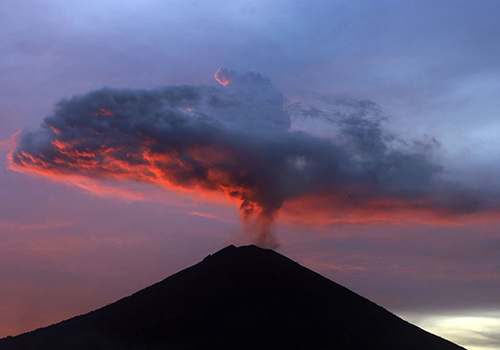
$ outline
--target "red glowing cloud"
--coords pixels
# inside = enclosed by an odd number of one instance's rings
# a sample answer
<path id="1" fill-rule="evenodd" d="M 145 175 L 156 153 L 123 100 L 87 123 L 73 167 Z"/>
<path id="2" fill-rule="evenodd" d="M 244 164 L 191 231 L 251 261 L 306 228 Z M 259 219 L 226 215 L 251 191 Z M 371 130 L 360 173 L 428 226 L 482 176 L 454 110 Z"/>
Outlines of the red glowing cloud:
<path id="1" fill-rule="evenodd" d="M 407 225 L 424 224 L 454 226 L 479 222 L 494 222 L 500 219 L 499 209 L 482 207 L 481 209 L 468 207 L 466 203 L 460 203 L 458 197 L 446 198 L 449 194 L 445 193 L 423 196 L 412 199 L 370 197 L 359 200 L 351 198 L 350 194 L 317 193 L 307 195 L 285 202 L 280 213 L 281 218 L 286 222 L 294 224 L 306 224 L 310 226 L 333 226 L 355 224 L 377 224 Z"/>
<path id="2" fill-rule="evenodd" d="M 428 153 L 414 150 L 400 150 L 390 147 L 391 137 L 382 129 L 377 107 L 372 103 L 358 103 L 353 114 L 330 114 L 328 121 L 336 123 L 338 134 L 333 138 L 323 138 L 303 132 L 290 130 L 291 121 L 290 114 L 284 107 L 284 98 L 263 74 L 252 72 L 242 74 L 222 68 L 216 73 L 217 80 L 226 86 L 222 88 L 202 86 L 171 86 L 148 90 L 121 90 L 106 88 L 58 102 L 52 116 L 46 118 L 36 132 L 23 132 L 17 139 L 17 146 L 10 155 L 12 169 L 25 172 L 32 172 L 55 178 L 77 176 L 82 178 L 119 180 L 155 184 L 168 190 L 185 191 L 208 197 L 221 194 L 230 200 L 238 202 L 243 223 L 258 230 L 257 241 L 262 245 L 274 245 L 275 241 L 270 232 L 279 211 L 284 207 L 283 217 L 325 224 L 352 222 L 404 222 L 451 221 L 452 216 L 492 208 L 490 203 L 469 191 L 452 186 L 439 179 L 441 167 L 431 161 Z M 302 112 L 312 114 L 312 108 Z M 293 113 L 301 112 L 299 107 Z"/>

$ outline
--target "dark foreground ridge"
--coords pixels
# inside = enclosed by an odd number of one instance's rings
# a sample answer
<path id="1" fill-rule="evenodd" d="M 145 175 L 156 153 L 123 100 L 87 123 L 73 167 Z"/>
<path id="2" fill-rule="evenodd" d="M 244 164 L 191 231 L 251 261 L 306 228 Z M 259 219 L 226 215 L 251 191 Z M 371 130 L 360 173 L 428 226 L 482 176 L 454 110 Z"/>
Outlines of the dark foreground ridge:
<path id="1" fill-rule="evenodd" d="M 80 350 L 238 349 L 269 349 L 404 350 L 459 350 L 463 348 L 408 323 L 366 299 L 273 251 L 251 246 L 239 247 L 229 246 L 214 254 L 207 257 L 201 262 L 139 292 L 100 309 L 51 326 L 18 336 L 0 339 L 0 350 Z"/>

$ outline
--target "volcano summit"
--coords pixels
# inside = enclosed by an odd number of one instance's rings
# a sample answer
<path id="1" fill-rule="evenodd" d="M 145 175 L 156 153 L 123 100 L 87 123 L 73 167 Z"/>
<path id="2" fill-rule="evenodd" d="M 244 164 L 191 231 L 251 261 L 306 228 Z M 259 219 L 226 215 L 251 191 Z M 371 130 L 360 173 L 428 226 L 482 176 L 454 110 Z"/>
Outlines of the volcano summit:
<path id="1" fill-rule="evenodd" d="M 14 337 L 10 337 L 0 340 L 0 350 L 19 350 L 100 349 L 104 350 L 175 349 L 331 349 L 354 350 L 382 349 L 387 350 L 459 350 L 463 348 L 408 323 L 379 306 L 274 251 L 251 246 L 236 247 L 228 246 L 197 264 L 171 276 L 160 282 L 105 307 L 51 326 Z"/>

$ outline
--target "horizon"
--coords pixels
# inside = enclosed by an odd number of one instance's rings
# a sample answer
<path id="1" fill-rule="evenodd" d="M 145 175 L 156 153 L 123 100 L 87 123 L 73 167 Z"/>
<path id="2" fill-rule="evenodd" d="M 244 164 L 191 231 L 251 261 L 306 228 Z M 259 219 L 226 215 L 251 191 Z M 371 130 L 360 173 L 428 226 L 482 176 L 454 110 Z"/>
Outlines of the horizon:
<path id="1" fill-rule="evenodd" d="M 230 4 L 218 0 L 187 3 L 179 1 L 117 2 L 41 0 L 35 4 L 0 4 L 5 56 L 0 62 L 4 83 L 0 90 L 0 252 L 0 338 L 23 333 L 104 306 L 192 265 L 226 245 L 256 244 L 268 247 L 368 299 L 412 323 L 471 350 L 500 350 L 500 271 L 498 263 L 500 215 L 499 140 L 500 50 L 496 43 L 500 30 L 496 15 L 500 4 L 493 1 L 368 1 L 237 1 Z"/>

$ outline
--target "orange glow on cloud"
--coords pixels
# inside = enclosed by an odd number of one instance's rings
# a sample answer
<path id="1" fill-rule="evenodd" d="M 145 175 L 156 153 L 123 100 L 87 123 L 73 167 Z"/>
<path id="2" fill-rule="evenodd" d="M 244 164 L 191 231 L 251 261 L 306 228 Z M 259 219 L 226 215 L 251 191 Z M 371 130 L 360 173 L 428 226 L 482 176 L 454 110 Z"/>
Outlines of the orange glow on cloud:
<path id="1" fill-rule="evenodd" d="M 180 160 L 177 154 L 153 154 L 145 145 L 144 149 L 136 154 L 130 154 L 130 158 L 135 158 L 136 164 L 132 164 L 113 157 L 113 153 L 119 149 L 102 149 L 95 153 L 88 151 L 79 151 L 75 145 L 55 139 L 52 143 L 59 156 L 48 162 L 42 156 L 36 157 L 23 151 L 18 156 L 18 162 L 13 162 L 11 152 L 9 169 L 20 172 L 32 173 L 74 185 L 96 195 L 110 197 L 118 197 L 128 201 L 142 201 L 151 199 L 151 193 L 135 189 L 128 189 L 117 186 L 107 186 L 99 182 L 97 178 L 113 180 L 132 180 L 140 183 L 155 184 L 175 193 L 188 193 L 192 199 L 223 204 L 233 202 L 243 195 L 252 193 L 250 189 L 236 187 L 231 182 L 230 174 L 210 168 L 206 180 L 199 182 L 180 183 L 173 181 L 169 170 L 173 172 L 187 170 L 192 170 L 190 165 Z M 208 167 L 211 162 L 221 161 L 231 156 L 229 152 L 212 150 L 195 145 L 189 155 Z M 255 209 L 261 208 L 255 203 Z M 54 164 L 64 166 L 58 168 Z"/>
<path id="2" fill-rule="evenodd" d="M 217 74 L 215 77 L 218 82 L 222 85 L 225 86 L 229 84 L 230 84 L 230 82 L 227 78 L 218 76 Z"/>
<path id="3" fill-rule="evenodd" d="M 100 108 L 98 112 L 94 112 L 93 115 L 98 116 L 111 116 L 116 113 L 115 112 L 102 108 Z"/>
<path id="4" fill-rule="evenodd" d="M 12 149 L 17 143 L 17 141 L 19 137 L 22 132 L 22 130 L 20 130 L 15 133 L 9 138 L 8 139 L 0 140 L 0 150 L 5 150 Z"/>
<path id="5" fill-rule="evenodd" d="M 234 173 L 210 165 L 220 163 L 237 163 L 236 155 L 229 150 L 211 146 L 191 145 L 185 154 L 208 171 L 201 179 L 194 178 L 184 182 L 177 179 L 176 173 L 195 172 L 192 164 L 176 152 L 167 153 L 154 153 L 150 150 L 154 143 L 145 143 L 140 150 L 127 156 L 131 162 L 115 158 L 114 153 L 123 151 L 118 148 L 98 148 L 94 150 L 81 148 L 77 141 L 72 142 L 56 139 L 51 142 L 57 155 L 49 161 L 41 155 L 37 157 L 24 151 L 17 154 L 17 161 L 13 163 L 11 154 L 10 168 L 17 171 L 34 173 L 75 185 L 97 195 L 119 197 L 129 201 L 140 201 L 149 200 L 148 194 L 138 190 L 102 185 L 95 179 L 128 180 L 158 185 L 170 191 L 188 193 L 193 199 L 214 202 L 230 202 L 239 201 L 242 219 L 249 226 L 256 225 L 273 226 L 274 216 L 261 216 L 257 225 L 248 220 L 253 212 L 261 213 L 263 209 L 258 202 L 247 200 L 258 195 L 252 187 L 238 186 L 233 179 Z M 353 187 L 349 190 L 316 194 L 306 194 L 296 198 L 286 199 L 280 211 L 280 217 L 284 222 L 317 226 L 353 224 L 383 224 L 390 223 L 400 225 L 431 224 L 448 225 L 458 225 L 466 221 L 498 221 L 498 213 L 493 210 L 459 219 L 445 206 L 433 205 L 440 200 L 430 196 L 413 199 L 400 199 L 361 195 L 360 201 L 348 193 L 364 193 L 362 188 Z M 219 220 L 220 218 L 192 211 L 192 215 L 203 216 Z"/>
<path id="6" fill-rule="evenodd" d="M 205 213 L 197 212 L 191 212 L 188 214 L 192 215 L 207 218 L 213 219 L 218 221 L 229 222 L 231 222 L 230 221 L 223 219 L 217 216 Z"/>
<path id="7" fill-rule="evenodd" d="M 325 193 L 314 195 L 308 195 L 285 202 L 280 214 L 283 221 L 294 224 L 303 224 L 320 227 L 333 225 L 366 224 L 423 225 L 434 225 L 457 226 L 474 223 L 499 221 L 500 217 L 498 210 L 485 210 L 468 214 L 460 213 L 455 213 L 449 208 L 445 206 L 441 207 L 435 204 L 440 198 L 427 197 L 415 199 L 379 198 L 365 198 L 361 201 L 353 201 L 345 194 L 332 194 Z"/>

